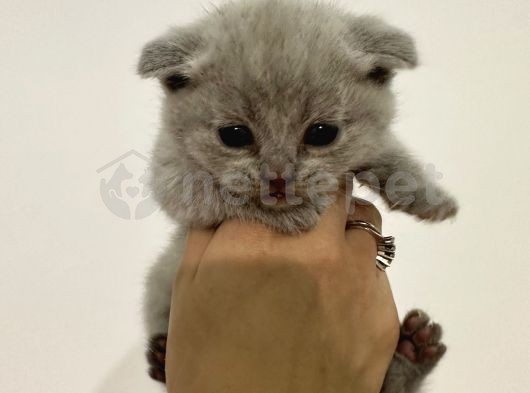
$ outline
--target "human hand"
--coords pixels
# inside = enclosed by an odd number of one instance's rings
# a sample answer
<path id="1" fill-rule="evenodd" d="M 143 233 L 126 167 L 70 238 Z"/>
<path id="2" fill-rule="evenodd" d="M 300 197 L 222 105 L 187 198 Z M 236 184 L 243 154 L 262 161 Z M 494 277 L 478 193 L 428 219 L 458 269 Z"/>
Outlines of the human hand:
<path id="1" fill-rule="evenodd" d="M 349 200 L 339 197 L 336 202 L 324 213 L 318 226 L 312 231 L 295 236 L 276 233 L 261 225 L 229 220 L 215 230 L 191 230 L 179 272 L 174 284 L 166 363 L 167 386 L 170 393 L 263 393 L 306 393 L 379 392 L 398 340 L 399 322 L 387 276 L 375 266 L 376 242 L 365 230 L 344 230 L 347 219 L 360 219 L 381 227 L 381 217 L 373 205 L 357 204 L 353 216 L 348 217 Z"/>

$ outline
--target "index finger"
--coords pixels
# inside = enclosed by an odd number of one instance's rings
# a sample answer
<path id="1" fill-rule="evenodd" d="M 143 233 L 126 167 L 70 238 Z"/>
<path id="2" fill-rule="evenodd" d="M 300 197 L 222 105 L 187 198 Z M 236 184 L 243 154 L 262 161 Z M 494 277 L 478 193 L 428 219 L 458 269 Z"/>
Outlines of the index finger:
<path id="1" fill-rule="evenodd" d="M 374 205 L 364 200 L 355 197 L 351 202 L 351 209 L 348 217 L 348 221 L 355 221 L 357 220 L 367 222 L 371 224 L 377 228 L 379 232 L 381 232 L 382 224 L 382 220 L 381 215 Z M 376 254 L 377 252 L 377 242 L 371 234 L 363 230 L 355 229 L 350 229 L 346 231 L 347 243 L 354 248 L 359 247 L 367 247 Z"/>
<path id="2" fill-rule="evenodd" d="M 309 232 L 319 237 L 326 237 L 330 235 L 339 239 L 344 238 L 345 227 L 348 219 L 352 198 L 352 186 L 349 181 L 345 187 L 340 189 L 334 196 L 335 200 L 322 214 L 319 222 L 313 231 Z"/>
<path id="3" fill-rule="evenodd" d="M 348 248 L 353 252 L 362 254 L 367 256 L 369 261 L 375 261 L 374 265 L 377 265 L 376 258 L 378 254 L 379 246 L 378 241 L 372 234 L 365 230 L 358 228 L 351 228 L 346 231 L 346 243 L 348 244 Z M 372 224 L 381 234 L 382 222 L 381 215 L 375 206 L 368 202 L 361 199 L 355 198 L 352 202 L 352 211 L 348 218 L 348 221 L 363 221 Z M 380 273 L 379 269 L 374 268 L 378 275 Z"/>

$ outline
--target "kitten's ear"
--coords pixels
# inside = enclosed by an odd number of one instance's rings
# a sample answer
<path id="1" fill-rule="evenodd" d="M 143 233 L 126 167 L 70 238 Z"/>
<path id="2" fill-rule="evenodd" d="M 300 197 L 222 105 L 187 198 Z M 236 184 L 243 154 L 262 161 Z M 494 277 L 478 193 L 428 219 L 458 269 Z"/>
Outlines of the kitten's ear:
<path id="1" fill-rule="evenodd" d="M 196 57 L 203 44 L 200 34 L 191 26 L 183 28 L 174 28 L 170 30 L 165 34 L 147 43 L 143 48 L 137 67 L 137 71 L 139 75 L 145 78 L 153 77 L 159 79 L 169 90 L 173 91 L 185 86 L 190 80 L 191 63 Z"/>
<path id="2" fill-rule="evenodd" d="M 418 58 L 414 42 L 411 36 L 405 32 L 399 29 L 389 25 L 377 17 L 369 16 L 350 16 L 348 22 L 350 46 L 354 49 L 364 54 L 365 59 L 368 63 L 367 78 L 381 84 L 385 82 L 391 77 L 395 69 L 408 68 L 414 68 L 418 63 Z"/>

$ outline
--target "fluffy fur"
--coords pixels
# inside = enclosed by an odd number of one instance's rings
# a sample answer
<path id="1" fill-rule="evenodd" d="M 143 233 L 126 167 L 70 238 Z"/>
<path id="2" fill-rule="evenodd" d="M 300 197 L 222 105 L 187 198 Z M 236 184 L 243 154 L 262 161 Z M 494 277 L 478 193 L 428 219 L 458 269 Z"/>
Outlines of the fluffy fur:
<path id="1" fill-rule="evenodd" d="M 332 5 L 292 0 L 258 0 L 227 3 L 191 25 L 170 30 L 144 47 L 138 67 L 140 76 L 159 78 L 165 93 L 162 114 L 162 125 L 152 158 L 152 190 L 162 209 L 185 229 L 190 226 L 211 227 L 230 217 L 262 222 L 281 232 L 294 233 L 312 228 L 330 201 L 326 198 L 314 198 L 312 193 L 320 188 L 343 184 L 349 173 L 357 174 L 359 180 L 378 191 L 385 190 L 396 173 L 405 173 L 415 181 L 416 188 L 399 187 L 381 194 L 391 207 L 434 221 L 453 216 L 457 209 L 455 201 L 424 176 L 421 167 L 388 130 L 394 114 L 394 99 L 390 86 L 395 70 L 416 67 L 418 60 L 413 41 L 410 36 L 374 17 L 353 15 Z M 182 245 L 182 232 L 175 239 L 153 268 L 149 277 L 145 310 L 149 334 L 166 333 L 171 286 Z M 271 206 L 263 202 L 262 186 L 265 168 L 265 178 L 288 171 L 298 200 L 296 205 Z M 248 148 L 235 150 L 222 144 L 217 134 L 219 127 L 244 124 L 252 131 L 256 143 Z M 340 128 L 339 135 L 333 143 L 324 147 L 306 146 L 301 142 L 308 127 L 316 123 L 330 123 Z M 405 375 L 396 365 L 391 372 Z M 384 392 L 395 392 L 390 385 Z"/>

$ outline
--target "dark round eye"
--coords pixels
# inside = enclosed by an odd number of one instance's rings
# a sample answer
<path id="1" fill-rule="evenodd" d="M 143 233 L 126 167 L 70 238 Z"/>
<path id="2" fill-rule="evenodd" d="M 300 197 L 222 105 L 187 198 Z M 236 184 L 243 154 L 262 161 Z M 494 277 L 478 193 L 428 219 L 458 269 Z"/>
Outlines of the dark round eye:
<path id="1" fill-rule="evenodd" d="M 241 125 L 237 125 L 235 126 L 231 126 L 223 127 L 218 130 L 221 141 L 228 147 L 238 148 L 248 146 L 253 144 L 254 139 L 252 133 L 248 127 Z"/>
<path id="2" fill-rule="evenodd" d="M 338 132 L 338 127 L 332 125 L 326 124 L 314 124 L 308 128 L 304 136 L 304 144 L 314 146 L 325 146 L 330 144 L 336 139 Z"/>

